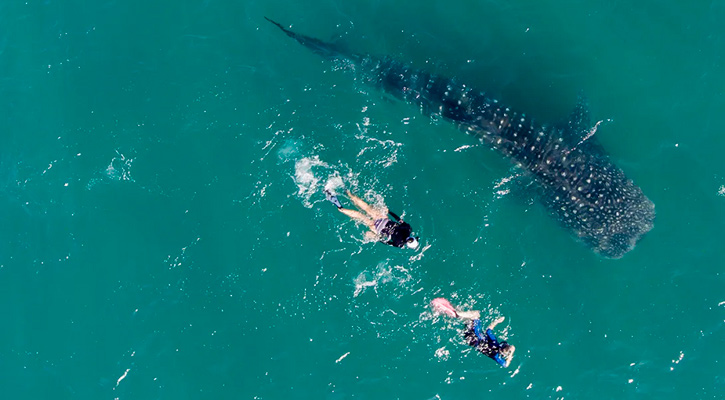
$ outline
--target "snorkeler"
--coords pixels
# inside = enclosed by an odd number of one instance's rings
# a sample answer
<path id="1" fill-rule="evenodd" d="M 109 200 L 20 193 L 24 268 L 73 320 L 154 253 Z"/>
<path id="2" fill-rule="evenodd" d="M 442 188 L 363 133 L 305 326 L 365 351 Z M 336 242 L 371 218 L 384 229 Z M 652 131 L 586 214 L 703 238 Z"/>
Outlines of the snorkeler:
<path id="1" fill-rule="evenodd" d="M 364 223 L 370 230 L 364 235 L 370 240 L 376 240 L 389 245 L 402 248 L 407 247 L 413 249 L 417 248 L 419 244 L 419 238 L 412 235 L 412 229 L 410 225 L 402 220 L 399 216 L 385 208 L 380 210 L 374 208 L 358 197 L 354 195 L 348 190 L 347 195 L 353 203 L 360 211 L 343 208 L 337 197 L 328 190 L 324 190 L 327 200 L 331 202 L 337 207 L 339 211 L 356 221 Z M 392 221 L 389 216 L 393 218 Z"/>
<path id="2" fill-rule="evenodd" d="M 452 317 L 469 321 L 463 335 L 469 345 L 494 360 L 500 365 L 506 368 L 510 363 L 515 351 L 515 346 L 509 344 L 505 341 L 499 342 L 493 332 L 494 327 L 504 321 L 505 317 L 499 317 L 489 324 L 484 332 L 482 329 L 479 311 L 460 311 L 455 309 L 447 299 L 443 298 L 436 298 L 430 303 L 434 311 Z"/>

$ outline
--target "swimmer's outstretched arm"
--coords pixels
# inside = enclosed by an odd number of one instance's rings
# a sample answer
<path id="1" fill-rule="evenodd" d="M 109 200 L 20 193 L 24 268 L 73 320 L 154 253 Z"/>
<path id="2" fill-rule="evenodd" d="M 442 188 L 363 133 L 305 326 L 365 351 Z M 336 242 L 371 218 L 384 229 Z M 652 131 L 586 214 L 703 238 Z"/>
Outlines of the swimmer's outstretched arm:
<path id="1" fill-rule="evenodd" d="M 457 315 L 458 318 L 465 319 L 475 320 L 476 319 L 480 319 L 480 311 L 475 310 L 472 310 L 468 311 L 456 311 Z"/>
<path id="2" fill-rule="evenodd" d="M 431 305 L 434 311 L 438 313 L 447 315 L 454 318 L 475 320 L 480 318 L 480 312 L 476 310 L 462 311 L 457 309 L 446 299 L 441 297 L 432 300 Z"/>
<path id="3" fill-rule="evenodd" d="M 495 319 L 495 320 L 491 322 L 487 328 L 488 329 L 493 330 L 495 327 L 497 325 L 505 320 L 505 317 L 502 316 Z"/>

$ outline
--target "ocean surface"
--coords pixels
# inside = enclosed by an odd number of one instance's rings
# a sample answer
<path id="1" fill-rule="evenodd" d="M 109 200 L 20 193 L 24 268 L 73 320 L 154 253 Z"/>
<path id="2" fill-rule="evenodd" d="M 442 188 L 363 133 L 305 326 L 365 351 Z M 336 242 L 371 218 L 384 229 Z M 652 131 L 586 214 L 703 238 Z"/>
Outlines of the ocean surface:
<path id="1" fill-rule="evenodd" d="M 396 1 L 76 1 L 29 1 L 0 2 L 0 397 L 4 399 L 693 399 L 725 399 L 725 24 L 725 1 Z M 605 259 L 574 239 L 537 201 L 526 175 L 497 153 L 447 123 L 421 116 L 417 109 L 363 85 L 352 73 L 309 52 L 263 19 L 267 16 L 301 33 L 339 44 L 355 52 L 389 56 L 476 87 L 545 124 L 564 123 L 581 92 L 589 99 L 593 121 L 602 121 L 595 136 L 612 158 L 657 206 L 654 228 L 623 259 Z M 400 249 L 364 241 L 363 228 L 336 211 L 321 192 L 326 186 L 343 195 L 345 188 L 403 215 L 422 239 L 419 250 Z M 433 315 L 428 305 L 434 297 L 446 297 L 461 308 L 481 310 L 484 321 L 505 316 L 496 333 L 518 349 L 507 370 L 463 343 L 459 322 Z"/>

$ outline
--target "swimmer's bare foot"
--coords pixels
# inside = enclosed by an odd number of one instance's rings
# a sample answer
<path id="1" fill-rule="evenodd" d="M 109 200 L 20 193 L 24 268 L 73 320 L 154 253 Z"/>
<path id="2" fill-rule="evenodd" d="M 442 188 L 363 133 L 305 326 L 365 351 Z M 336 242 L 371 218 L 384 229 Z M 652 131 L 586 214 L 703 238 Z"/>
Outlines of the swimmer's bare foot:
<path id="1" fill-rule="evenodd" d="M 505 320 L 505 317 L 501 316 L 497 318 L 492 322 L 490 324 L 487 328 L 493 330 L 495 327 L 497 325 Z"/>

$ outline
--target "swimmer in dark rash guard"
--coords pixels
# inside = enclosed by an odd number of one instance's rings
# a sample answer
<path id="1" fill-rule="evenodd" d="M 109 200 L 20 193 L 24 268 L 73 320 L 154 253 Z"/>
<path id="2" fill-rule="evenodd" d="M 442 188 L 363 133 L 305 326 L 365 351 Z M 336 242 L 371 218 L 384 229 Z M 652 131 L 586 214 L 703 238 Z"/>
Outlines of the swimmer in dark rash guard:
<path id="1" fill-rule="evenodd" d="M 505 317 L 499 317 L 489 324 L 485 331 L 483 331 L 479 311 L 460 311 L 455 309 L 447 299 L 443 298 L 436 298 L 430 303 L 435 312 L 447 315 L 451 317 L 469 321 L 463 335 L 469 345 L 491 358 L 504 368 L 508 367 L 515 352 L 515 346 L 509 344 L 505 341 L 499 342 L 493 332 L 494 327 L 504 321 Z"/>
<path id="2" fill-rule="evenodd" d="M 402 220 L 399 216 L 385 208 L 380 210 L 374 208 L 348 190 L 347 195 L 353 203 L 360 211 L 343 208 L 336 196 L 329 191 L 325 190 L 327 200 L 331 202 L 337 207 L 339 211 L 356 221 L 364 223 L 370 230 L 366 234 L 366 238 L 373 240 L 377 240 L 383 243 L 400 248 L 407 247 L 415 250 L 419 244 L 419 238 L 412 235 L 412 229 L 410 225 Z"/>

